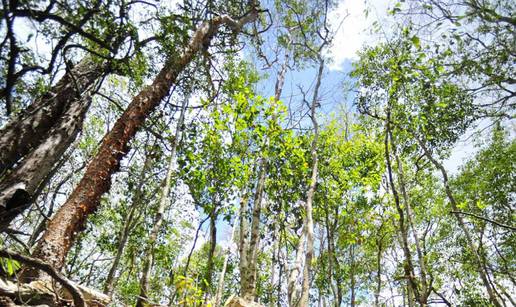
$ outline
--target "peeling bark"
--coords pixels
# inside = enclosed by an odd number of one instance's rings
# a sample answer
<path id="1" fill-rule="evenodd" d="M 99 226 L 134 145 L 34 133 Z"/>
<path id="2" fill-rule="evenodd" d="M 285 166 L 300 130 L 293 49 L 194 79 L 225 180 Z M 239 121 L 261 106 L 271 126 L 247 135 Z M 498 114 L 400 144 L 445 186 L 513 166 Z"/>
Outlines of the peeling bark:
<path id="1" fill-rule="evenodd" d="M 170 89 L 180 74 L 193 59 L 198 52 L 208 47 L 212 39 L 222 25 L 226 25 L 235 31 L 239 31 L 245 24 L 254 21 L 258 14 L 256 7 L 252 7 L 250 12 L 240 19 L 236 21 L 226 15 L 216 17 L 209 21 L 203 23 L 194 33 L 189 43 L 181 55 L 170 57 L 151 85 L 145 87 L 132 101 L 110 131 L 104 137 L 97 154 L 89 164 L 83 177 L 68 199 L 51 220 L 45 233 L 34 250 L 34 256 L 46 261 L 58 269 L 62 269 L 67 254 L 75 240 L 76 236 L 83 228 L 88 216 L 98 209 L 101 196 L 109 190 L 111 182 L 111 177 L 119 168 L 120 162 L 129 150 L 128 144 L 142 125 L 145 119 L 168 94 Z M 27 279 L 34 278 L 39 273 L 27 270 L 23 276 Z"/>

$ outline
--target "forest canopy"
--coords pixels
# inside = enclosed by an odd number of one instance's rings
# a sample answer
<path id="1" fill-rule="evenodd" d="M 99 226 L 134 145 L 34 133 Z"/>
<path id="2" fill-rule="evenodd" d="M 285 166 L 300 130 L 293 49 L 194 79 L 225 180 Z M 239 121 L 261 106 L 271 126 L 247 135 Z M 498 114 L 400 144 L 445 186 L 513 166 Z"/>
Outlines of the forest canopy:
<path id="1" fill-rule="evenodd" d="M 516 4 L 510 0 L 227 0 L 128 1 L 124 0 L 2 0 L 0 35 L 0 306 L 210 306 L 249 307 L 272 306 L 516 306 L 516 122 Z"/>

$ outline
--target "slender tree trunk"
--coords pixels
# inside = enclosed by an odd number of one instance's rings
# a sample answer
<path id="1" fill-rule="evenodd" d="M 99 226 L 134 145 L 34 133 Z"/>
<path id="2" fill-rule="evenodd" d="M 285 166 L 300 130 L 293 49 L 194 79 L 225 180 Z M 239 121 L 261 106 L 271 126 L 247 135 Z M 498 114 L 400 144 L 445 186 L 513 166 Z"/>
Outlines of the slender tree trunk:
<path id="1" fill-rule="evenodd" d="M 143 185 L 145 182 L 144 178 L 150 166 L 152 161 L 148 155 L 146 155 L 144 165 L 140 174 L 141 179 L 138 184 L 132 198 L 132 202 L 124 221 L 124 226 L 121 230 L 119 237 L 119 242 L 116 254 L 106 280 L 104 288 L 104 293 L 111 297 L 113 290 L 116 285 L 118 265 L 122 256 L 131 231 L 134 227 L 138 219 L 137 217 L 135 220 L 136 209 L 141 208 L 143 201 Z"/>
<path id="2" fill-rule="evenodd" d="M 246 262 L 247 266 L 244 270 L 244 274 L 242 277 L 242 294 L 245 299 L 253 302 L 256 294 L 257 264 L 257 259 L 259 251 L 260 233 L 260 224 L 261 210 L 266 173 L 267 171 L 265 158 L 260 159 L 258 178 L 253 205 L 253 212 L 251 226 L 251 231 L 249 243 L 247 247 L 246 256 Z"/>
<path id="3" fill-rule="evenodd" d="M 244 292 L 244 288 L 248 285 L 244 285 L 245 279 L 247 275 L 246 271 L 248 267 L 247 260 L 248 241 L 247 230 L 248 218 L 247 218 L 249 206 L 248 205 L 247 192 L 243 189 L 241 198 L 240 202 L 239 223 L 239 242 L 238 246 L 239 258 L 239 266 L 241 285 L 241 296 Z"/>
<path id="4" fill-rule="evenodd" d="M 163 216 L 166 208 L 170 203 L 169 195 L 172 183 L 172 177 L 174 173 L 175 158 L 178 144 L 179 144 L 182 133 L 182 128 L 184 120 L 184 117 L 188 100 L 184 98 L 180 111 L 178 122 L 177 120 L 175 135 L 172 142 L 169 164 L 168 165 L 166 177 L 162 184 L 163 186 L 159 202 L 159 206 L 155 216 L 154 217 L 154 222 L 152 230 L 151 230 L 145 251 L 142 274 L 140 281 L 140 293 L 135 306 L 140 307 L 144 306 L 144 301 L 148 298 L 149 280 L 150 273 L 152 269 L 154 258 L 155 245 L 160 231 L 163 220 Z"/>
<path id="5" fill-rule="evenodd" d="M 297 247 L 296 254 L 296 258 L 295 262 L 291 268 L 288 281 L 287 291 L 289 306 L 292 307 L 297 307 L 300 299 L 299 294 L 299 290 L 296 286 L 297 281 L 298 283 L 298 278 L 301 273 L 303 262 L 303 256 L 305 256 L 304 250 L 305 246 L 305 225 L 303 225 L 302 231 Z"/>
<path id="6" fill-rule="evenodd" d="M 227 16 L 218 16 L 211 20 L 202 24 L 194 33 L 188 45 L 180 56 L 170 58 L 155 79 L 152 85 L 146 87 L 136 96 L 108 134 L 104 138 L 97 154 L 90 163 L 82 179 L 69 198 L 50 222 L 47 230 L 34 251 L 34 256 L 49 263 L 59 270 L 63 267 L 66 256 L 74 241 L 76 236 L 81 230 L 88 216 L 98 208 L 100 197 L 109 190 L 111 175 L 118 170 L 120 161 L 125 156 L 129 149 L 128 144 L 142 125 L 145 119 L 168 93 L 178 76 L 191 61 L 200 50 L 209 46 L 211 40 L 222 25 L 227 25 L 238 32 L 245 24 L 256 20 L 258 13 L 256 7 L 252 7 L 248 14 L 236 21 Z M 38 275 L 27 270 L 23 277 L 30 278 Z"/>
<path id="7" fill-rule="evenodd" d="M 478 252 L 478 248 L 462 216 L 458 212 L 460 211 L 448 181 L 448 175 L 446 170 L 442 164 L 434 158 L 432 154 L 423 142 L 417 137 L 415 133 L 412 133 L 418 143 L 423 150 L 424 154 L 441 173 L 446 194 L 458 223 L 464 234 L 470 250 L 474 257 L 476 264 L 476 268 L 488 293 L 491 303 L 498 307 L 502 306 L 498 300 L 495 291 L 489 281 L 489 274 L 482 264 L 481 258 Z"/>
<path id="8" fill-rule="evenodd" d="M 381 280 L 382 269 L 381 264 L 382 255 L 383 243 L 383 239 L 381 236 L 381 232 L 384 225 L 383 221 L 377 233 L 376 243 L 377 247 L 376 264 L 377 268 L 376 277 L 375 301 L 375 306 L 378 307 L 380 306 L 379 302 L 379 298 L 381 290 L 382 285 Z"/>
<path id="9" fill-rule="evenodd" d="M 318 125 L 316 117 L 316 111 L 319 104 L 318 99 L 321 82 L 324 69 L 324 58 L 319 58 L 319 68 L 311 106 L 311 118 L 313 126 L 314 136 L 311 146 L 312 168 L 312 172 L 307 194 L 307 199 L 305 205 L 305 209 L 306 219 L 305 223 L 306 229 L 306 240 L 307 248 L 306 246 L 305 264 L 303 272 L 303 282 L 300 302 L 300 306 L 309 306 L 310 275 L 311 273 L 311 266 L 314 250 L 314 230 L 312 212 L 312 205 L 317 183 L 318 171 L 318 156 L 317 152 L 318 132 Z"/>
<path id="10" fill-rule="evenodd" d="M 236 226 L 235 224 L 232 228 L 231 236 L 230 240 L 230 244 L 228 245 L 224 259 L 222 271 L 219 277 L 215 299 L 215 303 L 214 307 L 218 307 L 221 306 L 221 301 L 224 288 L 224 284 L 225 276 L 229 259 L 231 254 L 231 245 L 233 242 L 236 230 Z"/>
<path id="11" fill-rule="evenodd" d="M 355 307 L 356 303 L 356 286 L 355 265 L 355 256 L 354 245 L 353 243 L 350 247 L 350 286 L 351 294 L 350 303 L 351 307 Z"/>
<path id="12" fill-rule="evenodd" d="M 258 180 L 253 207 L 253 213 L 250 234 L 250 240 L 248 245 L 242 243 L 241 248 L 245 247 L 241 254 L 241 261 L 244 260 L 243 264 L 241 263 L 241 288 L 242 296 L 248 300 L 253 301 L 256 293 L 257 267 L 257 259 L 259 247 L 261 210 L 264 186 L 268 163 L 264 157 L 261 157 L 258 170 Z M 277 77 L 275 85 L 275 101 L 279 101 L 283 89 L 286 73 L 288 68 L 290 53 L 287 52 L 280 71 Z M 290 45 L 291 41 L 290 34 L 287 45 Z M 241 230 L 247 231 L 241 224 Z M 243 253 L 245 255 L 243 260 L 242 256 Z M 267 143 L 266 139 L 263 143 Z"/>
<path id="13" fill-rule="evenodd" d="M 420 268 L 421 289 L 419 293 L 418 301 L 421 306 L 428 306 L 427 299 L 431 292 L 431 284 L 429 285 L 427 281 L 427 273 L 425 260 L 418 235 L 413 221 L 413 214 L 408 194 L 406 190 L 406 183 L 404 177 L 403 165 L 398 155 L 395 152 L 395 157 L 398 170 L 398 178 L 400 189 L 402 193 L 402 197 L 404 201 L 405 209 L 408 223 L 412 231 L 416 248 L 416 252 L 418 256 L 418 260 Z"/>
<path id="14" fill-rule="evenodd" d="M 214 261 L 215 254 L 217 241 L 217 230 L 216 223 L 218 214 L 217 209 L 221 205 L 217 204 L 211 213 L 210 218 L 210 246 L 208 252 L 206 273 L 205 274 L 204 279 L 201 285 L 201 289 L 202 289 L 207 300 L 210 295 L 212 285 Z"/>
<path id="15" fill-rule="evenodd" d="M 396 208 L 399 216 L 398 223 L 399 221 L 399 227 L 402 244 L 402 248 L 405 258 L 403 266 L 404 268 L 405 278 L 407 281 L 407 296 L 409 304 L 412 304 L 412 300 L 411 293 L 414 293 L 415 297 L 419 297 L 417 283 L 415 277 L 411 254 L 408 241 L 408 228 L 405 224 L 405 214 L 401 206 L 400 199 L 394 181 L 391 160 L 389 145 L 389 138 L 393 147 L 392 141 L 390 117 L 390 108 L 389 106 L 387 112 L 385 138 L 384 142 L 385 150 L 385 154 L 388 176 L 389 181 Z"/>
<path id="16" fill-rule="evenodd" d="M 272 253 L 273 251 L 271 265 L 270 288 L 268 292 L 269 301 L 270 306 L 273 307 L 276 303 L 274 297 L 274 291 L 275 287 L 274 287 L 276 279 L 276 267 L 280 261 L 278 261 L 279 255 L 279 237 L 278 239 L 279 230 L 278 221 L 274 220 L 272 240 L 273 242 Z"/>

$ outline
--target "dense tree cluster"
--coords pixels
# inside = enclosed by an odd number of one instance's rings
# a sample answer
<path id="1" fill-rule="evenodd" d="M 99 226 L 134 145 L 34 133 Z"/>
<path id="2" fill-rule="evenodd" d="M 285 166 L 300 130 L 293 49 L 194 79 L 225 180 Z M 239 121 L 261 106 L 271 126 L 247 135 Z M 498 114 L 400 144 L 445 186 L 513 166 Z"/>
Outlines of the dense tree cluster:
<path id="1" fill-rule="evenodd" d="M 342 21 L 331 14 L 343 4 L 333 0 L 239 1 L 44 0 L 2 1 L 0 71 L 0 305 L 150 306 L 515 306 L 516 228 L 516 146 L 513 122 L 516 98 L 516 6 L 511 0 L 398 0 L 388 9 L 389 31 L 376 22 L 374 29 L 383 37 L 363 47 L 346 75 L 331 71 L 333 44 Z M 465 141 L 470 148 L 463 164 L 453 157 Z M 343 77 L 349 86 L 329 87 L 329 78 Z M 330 100 L 329 92 L 338 92 L 339 101 Z"/>

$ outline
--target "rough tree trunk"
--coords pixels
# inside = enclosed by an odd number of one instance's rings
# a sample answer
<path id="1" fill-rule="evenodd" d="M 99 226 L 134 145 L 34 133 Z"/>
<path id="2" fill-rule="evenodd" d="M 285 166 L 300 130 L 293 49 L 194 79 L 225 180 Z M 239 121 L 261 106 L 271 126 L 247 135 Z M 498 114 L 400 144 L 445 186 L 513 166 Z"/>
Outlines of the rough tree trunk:
<path id="1" fill-rule="evenodd" d="M 47 177 L 52 173 L 55 166 L 62 157 L 65 152 L 74 141 L 81 130 L 84 118 L 91 102 L 91 96 L 87 93 L 80 98 L 70 102 L 67 110 L 62 114 L 59 122 L 43 137 L 39 136 L 42 142 L 22 160 L 12 171 L 7 174 L 0 184 L 0 204 L 4 204 L 5 206 L 0 205 L 0 231 L 8 227 L 11 221 L 28 208 L 35 198 L 41 184 L 46 181 Z"/>
<path id="2" fill-rule="evenodd" d="M 99 78 L 102 76 L 104 70 L 102 65 L 94 62 L 88 57 L 86 57 L 65 74 L 49 91 L 39 98 L 34 101 L 29 107 L 0 130 L 0 177 L 16 163 L 44 140 L 43 136 L 58 122 L 62 114 L 67 110 L 69 105 L 81 97 L 86 90 Z"/>
<path id="3" fill-rule="evenodd" d="M 147 86 L 134 98 L 120 118 L 116 122 L 110 132 L 104 137 L 97 154 L 89 164 L 83 177 L 64 205 L 60 208 L 49 224 L 47 230 L 38 244 L 34 252 L 34 256 L 46 261 L 58 269 L 62 268 L 67 254 L 75 240 L 76 236 L 83 228 L 87 217 L 95 211 L 99 205 L 100 197 L 109 190 L 112 174 L 118 170 L 120 161 L 127 153 L 129 149 L 128 144 L 142 125 L 145 119 L 167 94 L 179 75 L 192 60 L 198 52 L 209 45 L 213 37 L 222 25 L 227 25 L 237 32 L 244 25 L 255 20 L 258 14 L 256 7 L 252 7 L 250 12 L 240 19 L 236 21 L 225 15 L 216 17 L 208 22 L 204 22 L 194 33 L 189 43 L 181 55 L 169 58 L 151 85 Z M 27 269 L 24 277 L 29 279 L 39 275 Z"/>
<path id="4" fill-rule="evenodd" d="M 0 231 L 8 227 L 10 222 L 28 207 L 37 195 L 35 195 L 39 187 L 51 174 L 56 164 L 76 138 L 82 128 L 83 120 L 91 102 L 91 89 L 101 74 L 102 68 L 88 60 L 84 60 L 71 71 L 65 75 L 52 90 L 58 91 L 54 99 L 42 98 L 30 106 L 28 110 L 13 122 L 9 123 L 0 133 L 0 159 L 4 159 L 0 163 L 0 173 L 4 173 L 3 177 L 0 182 Z M 77 85 L 70 79 L 73 73 Z"/>

